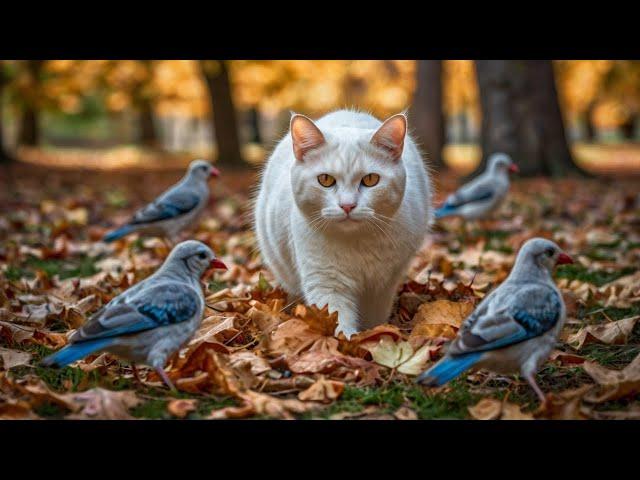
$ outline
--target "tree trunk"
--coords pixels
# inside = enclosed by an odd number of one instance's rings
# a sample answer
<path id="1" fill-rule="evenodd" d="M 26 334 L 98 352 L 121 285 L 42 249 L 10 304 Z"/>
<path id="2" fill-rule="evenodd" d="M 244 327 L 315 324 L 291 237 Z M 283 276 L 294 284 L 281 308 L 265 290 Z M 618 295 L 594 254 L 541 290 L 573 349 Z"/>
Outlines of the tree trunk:
<path id="1" fill-rule="evenodd" d="M 250 137 L 249 141 L 253 143 L 261 144 L 262 142 L 261 134 L 260 129 L 260 119 L 258 109 L 252 106 L 248 113 L 249 121 L 251 129 L 250 132 Z"/>
<path id="2" fill-rule="evenodd" d="M 140 104 L 140 115 L 139 119 L 140 135 L 140 141 L 145 147 L 154 148 L 158 146 L 158 139 L 154 125 L 153 110 L 151 103 L 148 99 L 143 99 Z"/>
<path id="3" fill-rule="evenodd" d="M 43 60 L 28 60 L 25 64 L 31 78 L 33 93 L 32 98 L 27 99 L 21 120 L 18 138 L 18 145 L 37 146 L 40 142 L 39 113 L 37 109 L 36 100 L 39 96 L 40 82 L 40 74 Z"/>
<path id="4" fill-rule="evenodd" d="M 18 139 L 18 144 L 20 145 L 35 146 L 39 144 L 40 135 L 38 114 L 32 106 L 27 105 L 22 115 Z"/>
<path id="5" fill-rule="evenodd" d="M 446 169 L 442 156 L 442 150 L 444 145 L 445 135 L 444 124 L 445 124 L 442 106 L 442 60 L 419 60 L 417 64 L 417 85 L 412 107 L 410 125 L 428 160 L 429 165 L 438 170 Z"/>
<path id="6" fill-rule="evenodd" d="M 4 88 L 7 82 L 7 80 L 4 76 L 0 70 L 0 164 L 7 163 L 11 162 L 13 159 L 6 149 L 4 141 L 4 137 L 3 122 L 4 118 L 3 113 L 3 98 Z"/>
<path id="7" fill-rule="evenodd" d="M 204 74 L 209 90 L 214 123 L 214 141 L 217 146 L 218 156 L 217 163 L 233 167 L 246 167 L 246 163 L 242 159 L 236 115 L 236 111 L 233 102 L 227 66 L 224 61 L 218 61 L 219 68 L 217 72 L 213 73 L 208 73 L 204 68 Z"/>
<path id="8" fill-rule="evenodd" d="M 596 128 L 593 122 L 593 112 L 597 103 L 594 99 L 589 105 L 585 113 L 586 137 L 586 142 L 594 142 L 596 139 Z"/>
<path id="9" fill-rule="evenodd" d="M 630 115 L 620 127 L 623 137 L 627 140 L 633 140 L 635 136 L 636 115 Z"/>
<path id="10" fill-rule="evenodd" d="M 476 64 L 482 114 L 482 145 L 483 157 L 480 167 L 473 175 L 479 174 L 485 168 L 487 159 L 493 153 L 504 152 L 510 155 L 518 165 L 522 175 L 529 176 L 539 175 L 562 176 L 569 174 L 583 173 L 573 162 L 566 140 L 564 127 L 559 106 L 551 61 L 528 60 L 524 61 L 502 60 L 478 60 Z"/>

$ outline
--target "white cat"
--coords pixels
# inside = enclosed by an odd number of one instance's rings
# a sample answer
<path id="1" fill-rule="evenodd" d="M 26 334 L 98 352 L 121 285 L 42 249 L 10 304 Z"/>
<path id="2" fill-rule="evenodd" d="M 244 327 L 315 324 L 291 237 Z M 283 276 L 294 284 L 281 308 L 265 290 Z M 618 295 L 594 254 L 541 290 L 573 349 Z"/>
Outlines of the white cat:
<path id="1" fill-rule="evenodd" d="M 417 147 L 407 133 L 407 120 L 404 114 L 393 115 L 383 123 L 369 114 L 340 110 L 326 115 L 315 123 L 305 116 L 296 114 L 291 119 L 290 132 L 280 141 L 266 164 L 255 206 L 255 226 L 263 260 L 293 301 L 298 300 L 321 307 L 328 304 L 330 312 L 338 311 L 338 327 L 335 334 L 341 331 L 348 337 L 361 330 L 386 322 L 392 309 L 396 292 L 411 259 L 421 245 L 432 219 L 430 178 Z"/>

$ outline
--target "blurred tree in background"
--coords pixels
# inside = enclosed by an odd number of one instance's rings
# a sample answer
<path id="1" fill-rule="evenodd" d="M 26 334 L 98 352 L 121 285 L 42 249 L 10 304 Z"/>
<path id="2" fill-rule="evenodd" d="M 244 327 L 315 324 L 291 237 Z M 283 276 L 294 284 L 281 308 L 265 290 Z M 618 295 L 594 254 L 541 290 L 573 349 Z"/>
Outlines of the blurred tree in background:
<path id="1" fill-rule="evenodd" d="M 9 83 L 11 76 L 9 63 L 6 61 L 0 61 L 0 163 L 7 163 L 11 161 L 12 157 L 9 153 L 5 144 L 4 135 L 4 121 L 3 108 L 4 94 L 6 87 Z"/>
<path id="2" fill-rule="evenodd" d="M 19 87 L 21 91 L 21 97 L 23 105 L 23 109 L 19 131 L 18 143 L 21 145 L 34 146 L 40 144 L 40 111 L 42 107 L 42 90 L 43 76 L 42 67 L 45 61 L 39 60 L 29 60 L 24 62 L 23 68 L 19 75 Z"/>
<path id="3" fill-rule="evenodd" d="M 482 144 L 483 158 L 477 173 L 485 168 L 488 156 L 495 152 L 504 152 L 516 159 L 522 175 L 549 175 L 558 176 L 579 172 L 573 161 L 566 141 L 564 127 L 558 102 L 551 61 L 525 60 L 477 60 L 476 65 L 480 94 L 483 121 L 482 128 Z"/>
<path id="4" fill-rule="evenodd" d="M 232 94 L 227 61 L 202 61 L 202 70 L 208 86 L 214 120 L 215 140 L 217 147 L 219 162 L 226 165 L 237 166 L 242 166 L 244 162 L 241 154 L 236 113 Z"/>
<path id="5" fill-rule="evenodd" d="M 397 60 L 261 60 L 216 61 L 166 60 L 20 60 L 2 62 L 0 73 L 0 96 L 3 108 L 0 117 L 0 154 L 3 161 L 48 152 L 61 152 L 60 148 L 95 149 L 126 147 L 127 155 L 180 155 L 216 158 L 222 163 L 238 166 L 262 160 L 271 146 L 287 129 L 291 110 L 316 118 L 335 108 L 357 108 L 382 118 L 410 108 L 410 127 L 434 168 L 442 168 L 461 152 L 473 159 L 480 158 L 480 143 L 485 156 L 498 149 L 514 153 L 523 164 L 525 173 L 562 175 L 576 170 L 567 144 L 636 142 L 640 132 L 640 62 L 625 60 L 566 60 L 550 62 L 506 62 L 501 65 L 488 63 L 468 60 L 423 61 Z"/>
<path id="6" fill-rule="evenodd" d="M 430 165 L 437 169 L 446 168 L 441 154 L 445 141 L 445 120 L 443 110 L 442 85 L 442 61 L 436 60 L 419 60 L 417 64 L 417 84 L 411 108 L 411 116 L 410 120 L 413 132 L 422 149 L 427 153 Z"/>

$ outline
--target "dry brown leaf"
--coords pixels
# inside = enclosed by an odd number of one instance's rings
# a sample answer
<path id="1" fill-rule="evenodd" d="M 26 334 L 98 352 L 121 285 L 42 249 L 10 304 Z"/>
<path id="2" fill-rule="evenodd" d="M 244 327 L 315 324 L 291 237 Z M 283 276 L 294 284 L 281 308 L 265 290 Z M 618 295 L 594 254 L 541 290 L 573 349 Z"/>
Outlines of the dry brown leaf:
<path id="1" fill-rule="evenodd" d="M 312 330 L 319 333 L 324 336 L 333 336 L 337 326 L 338 320 L 338 312 L 329 313 L 326 305 L 321 309 L 314 305 L 308 306 L 298 304 L 294 310 L 294 316 L 299 318 L 305 322 Z"/>
<path id="2" fill-rule="evenodd" d="M 143 402 L 133 391 L 114 391 L 106 390 L 98 387 L 79 393 L 71 393 L 60 396 L 75 405 L 75 413 L 70 414 L 65 418 L 74 419 L 113 420 L 120 420 L 133 419 L 128 410 Z"/>
<path id="3" fill-rule="evenodd" d="M 189 343 L 190 348 L 191 347 L 197 346 L 204 342 L 220 342 L 223 338 L 223 334 L 228 332 L 230 333 L 229 337 L 235 335 L 240 331 L 235 328 L 235 317 L 231 316 L 214 315 L 203 319 L 202 323 L 192 339 Z"/>
<path id="4" fill-rule="evenodd" d="M 413 319 L 415 325 L 411 333 L 411 337 L 423 336 L 432 338 L 439 337 L 454 338 L 460 326 L 466 317 L 472 312 L 474 307 L 471 302 L 455 302 L 447 300 L 437 300 L 433 302 L 423 303 L 419 308 Z"/>
<path id="5" fill-rule="evenodd" d="M 509 402 L 505 400 L 499 400 L 492 398 L 487 398 L 480 400 L 476 405 L 467 408 L 473 419 L 480 420 L 532 420 L 534 416 L 530 413 L 523 413 L 518 405 Z"/>
<path id="6" fill-rule="evenodd" d="M 610 410 L 602 411 L 592 411 L 591 418 L 598 420 L 640 420 L 640 408 L 633 407 L 626 411 L 614 411 Z"/>
<path id="7" fill-rule="evenodd" d="M 384 324 L 358 333 L 352 336 L 349 342 L 351 344 L 357 344 L 376 340 L 383 335 L 392 337 L 394 340 L 401 339 L 403 336 L 398 327 L 388 324 Z"/>
<path id="8" fill-rule="evenodd" d="M 369 351 L 375 362 L 386 367 L 399 370 L 398 372 L 410 375 L 417 375 L 424 371 L 427 363 L 431 360 L 431 353 L 436 351 L 440 348 L 426 344 L 415 351 L 410 343 L 406 341 L 401 341 L 395 342 L 392 337 L 383 334 L 377 341 L 361 343 L 361 347 Z"/>
<path id="9" fill-rule="evenodd" d="M 631 363 L 621 370 L 612 370 L 592 362 L 585 362 L 583 366 L 585 372 L 591 376 L 601 388 L 598 389 L 585 397 L 585 399 L 593 403 L 600 403 L 606 401 L 617 399 L 640 393 L 640 353 Z"/>
<path id="10" fill-rule="evenodd" d="M 190 413 L 196 410 L 198 401 L 194 399 L 176 399 L 170 401 L 167 406 L 167 411 L 172 415 L 179 418 L 184 418 Z"/>
<path id="11" fill-rule="evenodd" d="M 30 404 L 26 401 L 9 398 L 3 399 L 0 395 L 0 420 L 13 420 L 18 419 L 22 420 L 27 419 L 37 419 L 38 417 L 32 410 Z"/>
<path id="12" fill-rule="evenodd" d="M 585 395 L 593 387 L 590 385 L 584 385 L 580 387 L 562 392 L 558 394 L 553 393 L 547 394 L 547 401 L 538 408 L 533 414 L 535 418 L 542 418 L 558 420 L 583 420 L 589 418 L 589 409 L 583 406 L 582 401 Z"/>
<path id="13" fill-rule="evenodd" d="M 307 389 L 298 394 L 298 398 L 303 401 L 311 401 L 325 403 L 330 403 L 340 397 L 344 390 L 345 386 L 343 382 L 332 380 L 328 380 L 322 377 Z"/>
<path id="14" fill-rule="evenodd" d="M 0 347 L 0 370 L 8 370 L 14 367 L 22 365 L 28 365 L 32 357 L 31 353 Z"/>
<path id="15" fill-rule="evenodd" d="M 321 408 L 321 404 L 312 402 L 305 402 L 295 399 L 281 399 L 265 394 L 248 390 L 237 395 L 242 402 L 240 406 L 228 407 L 221 409 L 212 411 L 207 418 L 212 419 L 243 418 L 256 415 L 262 415 L 275 418 L 291 419 L 295 418 L 294 414 L 299 414 L 314 410 Z"/>
<path id="16" fill-rule="evenodd" d="M 477 420 L 495 420 L 499 418 L 502 410 L 502 402 L 499 400 L 491 398 L 486 398 L 481 400 L 475 405 L 468 408 L 471 417 Z"/>
<path id="17" fill-rule="evenodd" d="M 269 334 L 279 325 L 288 319 L 290 317 L 281 312 L 282 306 L 278 303 L 274 305 L 275 310 L 268 305 L 254 300 L 251 301 L 251 308 L 246 312 L 246 316 L 253 322 L 258 329 L 265 334 Z"/>
<path id="18" fill-rule="evenodd" d="M 280 324 L 266 337 L 264 342 L 266 350 L 273 355 L 297 355 L 308 349 L 317 341 L 326 337 L 317 331 L 313 329 L 305 322 L 297 318 L 293 318 Z"/>
<path id="19" fill-rule="evenodd" d="M 634 316 L 620 320 L 598 325 L 590 325 L 582 328 L 577 332 L 567 338 L 567 343 L 571 344 L 576 350 L 581 349 L 584 344 L 595 342 L 607 344 L 622 344 L 627 343 L 629 335 L 632 333 L 634 327 L 640 316 Z"/>
<path id="20" fill-rule="evenodd" d="M 397 410 L 393 414 L 396 419 L 401 420 L 417 420 L 418 416 L 416 412 L 410 408 L 406 406 L 402 406 Z"/>
<path id="21" fill-rule="evenodd" d="M 263 358 L 258 356 L 254 353 L 249 351 L 238 351 L 229 355 L 229 365 L 233 368 L 243 368 L 248 366 L 252 374 L 257 376 L 262 374 L 271 370 L 271 367 L 267 361 Z"/>
<path id="22" fill-rule="evenodd" d="M 577 365 L 585 363 L 585 358 L 578 355 L 562 351 L 557 349 L 553 350 L 549 357 L 549 361 L 557 361 L 564 365 Z"/>
<path id="23" fill-rule="evenodd" d="M 358 419 L 368 417 L 375 414 L 379 411 L 379 407 L 372 406 L 368 406 L 361 411 L 355 412 L 341 412 L 334 414 L 329 417 L 330 420 L 339 420 Z"/>
<path id="24" fill-rule="evenodd" d="M 532 413 L 528 413 L 522 412 L 521 408 L 517 405 L 509 402 L 503 402 L 502 409 L 501 420 L 533 420 L 534 418 Z"/>

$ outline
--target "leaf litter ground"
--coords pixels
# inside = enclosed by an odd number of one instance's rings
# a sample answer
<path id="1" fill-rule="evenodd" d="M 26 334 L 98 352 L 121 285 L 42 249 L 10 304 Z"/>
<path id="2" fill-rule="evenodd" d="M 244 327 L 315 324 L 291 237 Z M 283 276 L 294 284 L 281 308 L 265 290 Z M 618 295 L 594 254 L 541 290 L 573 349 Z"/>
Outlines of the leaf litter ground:
<path id="1" fill-rule="evenodd" d="M 171 359 L 166 369 L 179 391 L 171 394 L 152 370 L 140 367 L 141 382 L 135 379 L 130 364 L 108 354 L 94 355 L 60 370 L 38 367 L 38 360 L 66 344 L 67 334 L 112 298 L 155 271 L 169 252 L 159 239 L 131 237 L 108 246 L 98 241 L 109 228 L 127 219 L 130 212 L 174 182 L 180 172 L 134 172 L 89 174 L 77 171 L 37 171 L 20 166 L 3 173 L 0 225 L 0 418 L 129 419 L 133 418 L 200 419 L 239 418 L 418 419 L 444 418 L 509 419 L 601 419 L 640 418 L 640 216 L 637 181 L 579 180 L 554 181 L 541 179 L 515 181 L 507 201 L 492 221 L 465 224 L 456 218 L 438 222 L 412 264 L 388 324 L 360 333 L 349 341 L 332 336 L 338 317 L 313 305 L 303 305 L 276 288 L 269 272 L 263 269 L 251 229 L 249 193 L 255 174 L 228 174 L 212 185 L 212 201 L 196 230 L 184 235 L 209 243 L 231 269 L 204 285 L 208 305 L 201 327 L 189 344 Z M 454 337 L 463 318 L 508 274 L 519 246 L 532 235 L 553 238 L 578 261 L 560 268 L 555 276 L 567 303 L 569 317 L 557 348 L 539 374 L 539 383 L 550 396 L 546 405 L 539 406 L 534 394 L 522 378 L 497 376 L 484 371 L 467 374 L 439 389 L 415 386 L 413 377 L 440 357 L 444 343 Z M 448 174 L 438 180 L 438 201 L 456 186 L 457 179 Z"/>

